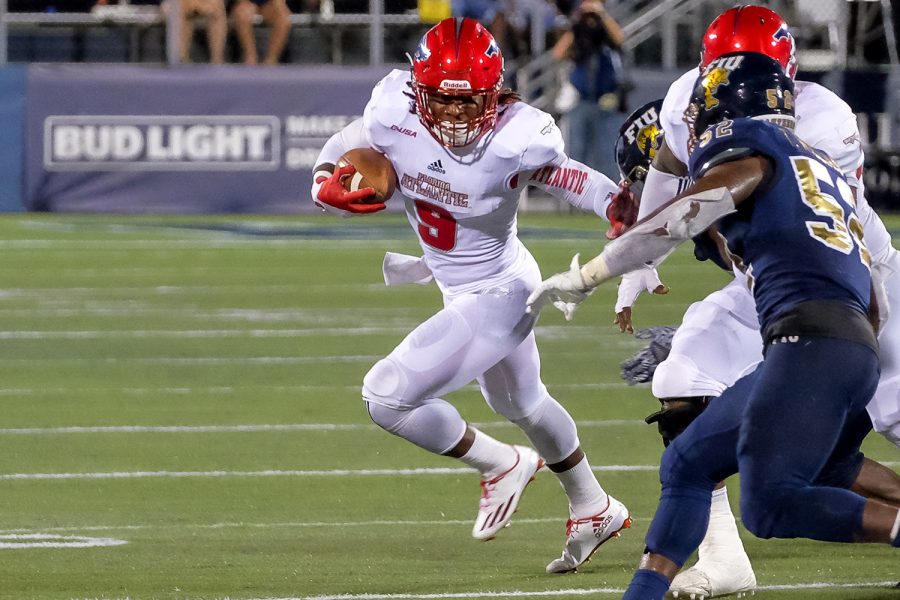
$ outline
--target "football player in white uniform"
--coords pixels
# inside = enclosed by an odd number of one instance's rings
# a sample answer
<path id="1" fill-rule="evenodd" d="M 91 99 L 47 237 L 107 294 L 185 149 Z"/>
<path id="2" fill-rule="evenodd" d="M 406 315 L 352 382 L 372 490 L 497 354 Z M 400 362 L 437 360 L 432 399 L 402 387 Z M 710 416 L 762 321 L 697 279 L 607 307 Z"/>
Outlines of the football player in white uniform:
<path id="1" fill-rule="evenodd" d="M 395 70 L 377 84 L 361 118 L 328 140 L 317 161 L 312 197 L 325 210 L 342 214 L 374 212 L 385 207 L 373 199 L 374 190 L 345 191 L 340 180 L 355 171 L 352 166 L 334 168 L 340 156 L 353 147 L 371 147 L 386 155 L 398 176 L 399 188 L 394 200 L 404 202 L 408 219 L 425 255 L 421 259 L 388 253 L 384 266 L 386 284 L 428 281 L 433 277 L 443 294 L 443 309 L 413 330 L 387 357 L 379 361 L 364 378 L 362 394 L 371 418 L 382 428 L 436 454 L 457 458 L 481 473 L 482 496 L 472 535 L 479 540 L 490 540 L 510 521 L 525 487 L 544 463 L 556 474 L 568 498 L 570 514 L 563 554 L 545 567 L 550 573 L 575 571 L 604 542 L 631 525 L 628 509 L 600 486 L 581 448 L 573 418 L 548 392 L 540 377 L 540 363 L 533 327 L 536 320 L 525 312 L 525 300 L 542 279 L 536 261 L 517 237 L 516 220 L 519 195 L 526 185 L 536 186 L 576 206 L 604 216 L 616 214 L 616 185 L 603 175 L 565 156 L 561 134 L 551 116 L 518 100 L 510 89 L 501 89 L 503 58 L 491 34 L 474 20 L 448 18 L 425 33 L 412 59 L 412 72 Z M 468 424 L 443 396 L 476 379 L 490 408 L 520 427 L 537 449 L 503 443 Z"/>
<path id="2" fill-rule="evenodd" d="M 652 380 L 652 392 L 664 405 L 658 416 L 661 431 L 674 438 L 702 410 L 709 398 L 717 396 L 762 360 L 762 345 L 753 299 L 744 278 L 739 274 L 732 283 L 691 306 L 674 336 L 668 358 L 657 367 Z M 885 286 L 888 302 L 880 302 L 882 308 L 900 299 L 900 277 L 890 277 L 900 266 L 900 260 L 882 221 L 864 199 L 861 177 L 863 157 L 856 119 L 849 106 L 832 92 L 815 83 L 795 81 L 796 134 L 809 145 L 825 151 L 837 162 L 857 196 L 856 212 L 863 224 L 865 241 L 872 254 L 873 276 Z M 700 546 L 698 563 L 677 576 L 670 587 L 675 597 L 705 598 L 749 591 L 756 586 L 755 576 L 738 534 L 724 484 L 714 493 L 707 536 Z M 670 86 L 658 117 L 664 136 L 648 172 L 641 197 L 639 217 L 643 217 L 680 192 L 686 186 L 686 167 L 693 144 L 691 116 L 686 112 L 699 67 L 686 73 Z M 791 77 L 796 73 L 793 38 L 779 15 L 761 6 L 742 6 L 728 10 L 715 19 L 704 36 L 701 68 L 722 55 L 737 50 L 758 51 L 778 60 Z M 868 407 L 875 429 L 896 444 L 900 442 L 900 321 L 889 319 L 883 308 L 880 342 L 882 374 L 876 394 Z M 617 320 L 622 331 L 632 331 L 630 307 L 640 292 L 659 290 L 662 283 L 652 267 L 623 276 L 616 308 Z"/>

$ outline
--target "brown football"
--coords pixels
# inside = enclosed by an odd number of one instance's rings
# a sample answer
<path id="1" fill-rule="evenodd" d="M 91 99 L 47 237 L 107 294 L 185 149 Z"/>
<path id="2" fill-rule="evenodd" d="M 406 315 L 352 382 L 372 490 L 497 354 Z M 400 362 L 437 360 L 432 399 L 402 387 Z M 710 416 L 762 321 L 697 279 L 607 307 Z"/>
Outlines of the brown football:
<path id="1" fill-rule="evenodd" d="M 376 192 L 376 198 L 378 202 L 384 202 L 392 196 L 397 186 L 397 177 L 390 161 L 382 154 L 371 148 L 356 148 L 348 151 L 339 159 L 337 167 L 341 167 L 352 164 L 358 172 L 343 179 L 342 183 L 345 189 L 352 191 L 368 187 L 374 188 Z"/>

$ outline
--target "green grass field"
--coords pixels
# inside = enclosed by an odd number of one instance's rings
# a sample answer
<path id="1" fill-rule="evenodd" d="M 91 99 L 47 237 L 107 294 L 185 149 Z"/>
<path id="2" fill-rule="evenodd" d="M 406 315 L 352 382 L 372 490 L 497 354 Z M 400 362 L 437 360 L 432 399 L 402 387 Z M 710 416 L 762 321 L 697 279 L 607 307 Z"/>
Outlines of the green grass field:
<path id="1" fill-rule="evenodd" d="M 641 419 L 657 407 L 646 387 L 628 387 L 619 379 L 618 364 L 641 346 L 612 328 L 613 288 L 601 289 L 568 324 L 554 311 L 546 311 L 537 327 L 545 382 L 579 422 L 581 438 L 604 486 L 630 507 L 636 523 L 623 537 L 604 546 L 578 575 L 546 576 L 543 566 L 561 551 L 567 510 L 564 495 L 553 474 L 543 470 L 528 491 L 511 526 L 490 544 L 469 537 L 479 495 L 478 478 L 455 461 L 429 454 L 376 428 L 368 419 L 358 394 L 364 372 L 440 305 L 435 286 L 383 287 L 380 266 L 384 250 L 416 253 L 414 237 L 400 216 L 342 221 L 326 217 L 263 219 L 53 216 L 28 214 L 1 218 L 0 357 L 0 599 L 134 598 L 139 599 L 285 598 L 354 600 L 474 598 L 616 598 L 630 581 L 659 492 L 656 468 L 662 448 L 656 432 Z M 900 577 L 896 551 L 880 546 L 758 540 L 741 531 L 761 584 L 760 599 L 898 599 L 900 590 L 889 589 Z M 677 324 L 687 304 L 722 285 L 727 277 L 681 249 L 661 270 L 672 291 L 667 297 L 642 298 L 635 310 L 636 325 Z M 588 217 L 523 215 L 519 225 L 546 275 L 565 267 L 574 251 L 595 255 L 602 233 Z M 465 417 L 506 442 L 523 441 L 525 436 L 490 412 L 472 385 L 450 396 Z M 869 456 L 898 466 L 897 449 L 874 435 L 865 445 Z M 733 481 L 730 501 L 737 506 L 737 481 Z"/>

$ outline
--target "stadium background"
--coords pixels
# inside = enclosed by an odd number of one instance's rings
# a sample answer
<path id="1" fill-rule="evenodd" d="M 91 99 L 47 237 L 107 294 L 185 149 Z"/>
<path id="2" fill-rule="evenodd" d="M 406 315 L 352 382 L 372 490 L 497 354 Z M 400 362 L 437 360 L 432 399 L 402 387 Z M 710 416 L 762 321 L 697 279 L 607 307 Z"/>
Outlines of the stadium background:
<path id="1" fill-rule="evenodd" d="M 372 85 L 391 68 L 404 68 L 405 54 L 427 27 L 420 18 L 421 9 L 440 7 L 443 0 L 424 0 L 421 8 L 410 0 L 311 0 L 319 6 L 294 2 L 293 27 L 280 67 L 247 69 L 235 64 L 219 67 L 202 64 L 207 58 L 203 31 L 197 31 L 191 54 L 194 64 L 180 66 L 160 7 L 146 0 L 93 7 L 89 0 L 9 0 L 0 20 L 0 78 L 4 139 L 20 141 L 5 146 L 1 158 L 0 209 L 11 210 L 171 213 L 294 213 L 314 210 L 301 194 L 309 187 L 311 165 L 323 141 L 361 111 Z M 844 97 L 858 115 L 868 160 L 866 185 L 873 206 L 896 210 L 900 182 L 898 113 L 900 91 L 895 12 L 887 1 L 796 0 L 770 3 L 785 15 L 797 40 L 800 77 L 818 81 Z M 710 20 L 730 3 L 706 0 L 610 1 L 608 7 L 624 28 L 627 93 L 623 106 L 633 108 L 663 95 L 674 77 L 697 62 L 701 34 Z M 502 4 L 525 41 L 507 50 L 507 80 L 530 102 L 559 116 L 554 103 L 566 68 L 546 51 L 566 22 L 556 5 L 540 0 L 506 0 Z M 226 55 L 239 62 L 237 44 L 230 38 Z M 261 48 L 268 29 L 256 27 Z"/>
<path id="2" fill-rule="evenodd" d="M 379 266 L 385 250 L 416 253 L 417 245 L 401 214 L 342 220 L 314 212 L 307 196 L 309 168 L 320 144 L 363 108 L 373 82 L 397 64 L 426 28 L 415 4 L 333 1 L 313 10 L 296 3 L 289 47 L 279 67 L 209 66 L 202 35 L 195 40 L 191 65 L 177 65 L 157 6 L 132 1 L 91 12 L 90 2 L 0 0 L 0 210 L 0 281 L 0 600 L 96 598 L 168 599 L 437 600 L 453 598 L 615 598 L 628 583 L 658 497 L 659 438 L 642 418 L 658 406 L 646 387 L 626 385 L 618 365 L 644 342 L 616 333 L 611 325 L 614 288 L 601 288 L 568 324 L 557 314 L 544 314 L 537 328 L 544 380 L 577 419 L 583 444 L 604 486 L 630 506 L 636 524 L 574 576 L 547 577 L 542 570 L 564 542 L 565 499 L 554 477 L 543 471 L 531 486 L 509 530 L 487 545 L 469 538 L 479 492 L 476 474 L 385 434 L 369 422 L 358 395 L 366 369 L 439 306 L 434 286 L 384 289 Z M 898 210 L 898 74 L 894 7 L 890 2 L 773 2 L 795 27 L 802 75 L 832 87 L 858 111 L 868 159 L 867 188 L 892 233 L 900 229 Z M 741 530 L 766 600 L 897 599 L 897 557 L 886 548 L 756 539 Z M 609 7 L 626 29 L 631 108 L 662 95 L 673 77 L 695 64 L 704 26 L 729 3 L 704 1 L 610 2 Z M 520 234 L 547 274 L 567 264 L 573 252 L 596 254 L 604 225 L 532 194 L 519 221 Z M 724 284 L 724 275 L 694 260 L 687 247 L 676 252 L 660 270 L 672 293 L 639 301 L 635 325 L 677 324 L 687 304 Z M 545 52 L 552 23 L 540 22 L 528 32 L 530 52 L 510 59 L 509 77 L 529 100 L 552 111 L 561 68 Z M 450 396 L 465 417 L 506 442 L 524 442 L 520 433 L 488 410 L 474 385 Z M 897 469 L 897 448 L 871 435 L 865 453 Z M 728 485 L 735 510 L 739 494 L 735 480 Z"/>

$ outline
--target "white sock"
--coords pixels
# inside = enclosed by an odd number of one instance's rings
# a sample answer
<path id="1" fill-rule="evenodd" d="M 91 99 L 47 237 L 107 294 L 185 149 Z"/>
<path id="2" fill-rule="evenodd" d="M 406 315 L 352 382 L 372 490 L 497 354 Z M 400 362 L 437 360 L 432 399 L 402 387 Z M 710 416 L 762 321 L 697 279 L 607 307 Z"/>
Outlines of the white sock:
<path id="1" fill-rule="evenodd" d="M 471 467 L 476 469 L 486 478 L 494 477 L 512 468 L 518 460 L 518 452 L 510 445 L 499 441 L 484 433 L 479 430 L 472 428 L 475 433 L 475 438 L 471 447 L 465 455 L 459 458 L 462 462 Z"/>
<path id="2" fill-rule="evenodd" d="M 706 559 L 721 559 L 723 554 L 732 562 L 736 555 L 746 557 L 746 553 L 743 547 L 728 499 L 726 487 L 713 491 L 711 504 L 709 525 L 705 536 L 698 550 L 700 560 Z"/>
<path id="3" fill-rule="evenodd" d="M 607 508 L 609 500 L 608 495 L 600 485 L 591 469 L 586 456 L 577 465 L 566 471 L 556 474 L 569 500 L 571 517 L 575 519 L 581 519 L 598 514 Z"/>
<path id="4" fill-rule="evenodd" d="M 897 515 L 890 534 L 892 546 L 896 542 L 900 533 L 900 511 L 898 511 Z"/>

